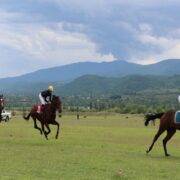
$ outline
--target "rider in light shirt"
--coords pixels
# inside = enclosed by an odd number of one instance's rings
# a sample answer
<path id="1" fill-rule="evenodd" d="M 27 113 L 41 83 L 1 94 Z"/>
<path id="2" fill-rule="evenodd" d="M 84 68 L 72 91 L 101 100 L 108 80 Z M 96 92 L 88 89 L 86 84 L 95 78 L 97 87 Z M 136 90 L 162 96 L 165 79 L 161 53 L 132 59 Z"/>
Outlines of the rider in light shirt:
<path id="1" fill-rule="evenodd" d="M 51 102 L 52 98 L 52 93 L 54 89 L 53 86 L 49 86 L 48 89 L 49 90 L 42 91 L 39 95 L 39 97 L 41 104 L 45 105 L 46 104 L 49 102 Z M 48 100 L 46 99 L 49 98 Z"/>
<path id="2" fill-rule="evenodd" d="M 180 94 L 178 97 L 178 101 L 180 104 Z"/>
<path id="3" fill-rule="evenodd" d="M 39 98 L 42 106 L 41 106 L 42 109 L 40 110 L 42 111 L 43 108 L 44 109 L 45 104 L 48 104 L 50 102 L 51 104 L 52 97 L 52 93 L 54 89 L 54 87 L 53 86 L 49 86 L 47 90 L 43 91 L 39 94 Z"/>

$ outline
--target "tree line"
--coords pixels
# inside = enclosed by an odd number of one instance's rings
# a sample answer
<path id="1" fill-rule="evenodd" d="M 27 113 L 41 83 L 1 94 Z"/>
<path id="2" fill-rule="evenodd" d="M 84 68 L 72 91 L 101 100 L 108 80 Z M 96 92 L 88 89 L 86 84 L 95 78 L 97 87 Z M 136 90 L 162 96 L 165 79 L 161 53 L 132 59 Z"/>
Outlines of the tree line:
<path id="1" fill-rule="evenodd" d="M 125 113 L 145 113 L 162 112 L 170 110 L 175 110 L 180 109 L 180 105 L 177 101 L 177 92 L 155 92 L 151 91 L 151 92 L 132 93 L 118 95 L 108 96 L 103 95 L 101 96 L 65 96 L 61 97 L 63 103 L 63 107 L 64 111 L 77 112 L 86 111 L 99 112 L 104 111 L 108 112 Z M 24 95 L 20 94 L 12 95 L 7 94 L 5 97 L 5 107 L 8 109 L 22 109 L 26 108 L 27 109 L 33 107 L 31 106 L 40 102 L 37 96 L 31 94 L 29 95 Z"/>

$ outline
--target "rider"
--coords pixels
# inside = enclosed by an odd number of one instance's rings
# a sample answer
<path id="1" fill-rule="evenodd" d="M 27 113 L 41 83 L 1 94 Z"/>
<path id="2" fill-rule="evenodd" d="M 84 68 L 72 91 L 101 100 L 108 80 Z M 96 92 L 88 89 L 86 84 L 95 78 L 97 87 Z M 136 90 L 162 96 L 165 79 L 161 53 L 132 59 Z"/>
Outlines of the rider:
<path id="1" fill-rule="evenodd" d="M 48 104 L 50 102 L 51 104 L 52 97 L 52 93 L 54 89 L 54 87 L 50 85 L 49 87 L 48 85 L 48 89 L 43 91 L 39 94 L 39 98 L 41 103 L 41 112 L 44 108 L 45 104 Z"/>
<path id="2" fill-rule="evenodd" d="M 180 104 L 180 94 L 178 97 L 178 101 Z"/>

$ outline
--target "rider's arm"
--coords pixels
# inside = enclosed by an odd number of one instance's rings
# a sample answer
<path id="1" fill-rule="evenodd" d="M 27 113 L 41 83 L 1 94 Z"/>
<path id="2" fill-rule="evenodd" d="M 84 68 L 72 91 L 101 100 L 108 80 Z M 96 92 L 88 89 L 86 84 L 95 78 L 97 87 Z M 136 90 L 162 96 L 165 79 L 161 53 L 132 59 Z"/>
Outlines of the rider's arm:
<path id="1" fill-rule="evenodd" d="M 50 94 L 49 99 L 50 103 L 52 100 L 52 94 Z"/>
<path id="2" fill-rule="evenodd" d="M 47 97 L 48 96 L 44 97 L 45 102 L 49 103 L 48 102 Z"/>

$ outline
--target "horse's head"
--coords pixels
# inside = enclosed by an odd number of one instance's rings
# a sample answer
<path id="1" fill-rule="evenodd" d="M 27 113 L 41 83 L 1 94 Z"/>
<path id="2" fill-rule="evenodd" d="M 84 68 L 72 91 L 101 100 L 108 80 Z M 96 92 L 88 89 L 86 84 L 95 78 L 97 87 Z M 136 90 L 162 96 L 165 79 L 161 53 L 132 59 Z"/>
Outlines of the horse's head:
<path id="1" fill-rule="evenodd" d="M 62 103 L 60 97 L 58 96 L 53 95 L 51 104 L 59 111 L 60 114 L 62 111 Z"/>

